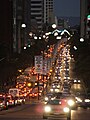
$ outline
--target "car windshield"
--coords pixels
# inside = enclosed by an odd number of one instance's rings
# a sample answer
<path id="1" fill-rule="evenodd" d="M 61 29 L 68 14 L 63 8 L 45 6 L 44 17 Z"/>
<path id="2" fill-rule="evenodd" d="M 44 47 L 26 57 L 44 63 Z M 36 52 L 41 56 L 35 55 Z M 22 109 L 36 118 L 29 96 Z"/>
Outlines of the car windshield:
<path id="1" fill-rule="evenodd" d="M 50 100 L 50 102 L 49 100 L 47 104 L 56 105 L 58 105 L 60 101 L 61 100 Z"/>
<path id="2" fill-rule="evenodd" d="M 55 94 L 56 98 L 59 99 L 62 97 L 62 93 L 60 92 L 56 93 Z"/>

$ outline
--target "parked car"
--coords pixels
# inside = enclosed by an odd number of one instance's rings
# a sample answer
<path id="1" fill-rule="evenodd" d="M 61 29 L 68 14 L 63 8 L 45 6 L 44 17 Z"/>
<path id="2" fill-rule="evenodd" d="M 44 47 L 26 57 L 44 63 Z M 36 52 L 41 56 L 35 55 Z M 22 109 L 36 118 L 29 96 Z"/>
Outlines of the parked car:
<path id="1" fill-rule="evenodd" d="M 8 101 L 6 101 L 6 99 L 5 94 L 0 94 L 0 110 L 8 109 Z"/>
<path id="2" fill-rule="evenodd" d="M 21 96 L 18 96 L 14 98 L 16 105 L 20 105 L 24 103 L 25 103 L 25 97 Z"/>
<path id="3" fill-rule="evenodd" d="M 6 94 L 6 100 L 8 103 L 8 107 L 14 106 L 15 105 L 15 101 L 12 95 L 10 94 Z"/>

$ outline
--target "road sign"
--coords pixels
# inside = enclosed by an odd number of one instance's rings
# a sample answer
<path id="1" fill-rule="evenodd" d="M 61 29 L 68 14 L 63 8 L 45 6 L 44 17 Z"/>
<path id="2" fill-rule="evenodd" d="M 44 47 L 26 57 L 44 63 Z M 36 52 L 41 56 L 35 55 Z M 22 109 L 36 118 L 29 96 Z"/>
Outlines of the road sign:
<path id="1" fill-rule="evenodd" d="M 43 61 L 43 73 L 41 74 L 46 75 L 47 73 L 47 60 L 45 58 Z"/>
<path id="2" fill-rule="evenodd" d="M 43 56 L 35 56 L 35 73 L 38 74 L 42 74 L 43 70 Z"/>

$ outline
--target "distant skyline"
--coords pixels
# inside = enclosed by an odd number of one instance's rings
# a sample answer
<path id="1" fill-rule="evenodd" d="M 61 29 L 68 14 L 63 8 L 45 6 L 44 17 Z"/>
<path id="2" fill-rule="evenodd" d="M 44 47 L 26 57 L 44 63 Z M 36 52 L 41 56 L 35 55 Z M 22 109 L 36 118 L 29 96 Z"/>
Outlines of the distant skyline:
<path id="1" fill-rule="evenodd" d="M 54 0 L 54 10 L 55 16 L 59 16 L 70 17 L 80 17 L 80 0 Z"/>

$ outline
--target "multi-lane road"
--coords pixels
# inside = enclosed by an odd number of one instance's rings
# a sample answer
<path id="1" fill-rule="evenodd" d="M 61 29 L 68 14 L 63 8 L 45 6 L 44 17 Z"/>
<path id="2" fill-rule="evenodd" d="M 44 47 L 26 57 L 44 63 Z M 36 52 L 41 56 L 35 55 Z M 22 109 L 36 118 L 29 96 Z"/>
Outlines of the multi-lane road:
<path id="1" fill-rule="evenodd" d="M 0 120 L 43 120 L 43 103 L 41 102 L 38 103 L 38 102 L 31 101 L 33 102 L 28 101 L 26 104 L 19 106 L 17 106 L 13 108 L 7 109 L 9 110 L 0 111 Z M 90 120 L 90 109 L 86 109 L 78 108 L 78 110 L 72 110 L 71 115 L 71 120 Z M 54 116 L 56 117 L 51 117 L 47 119 L 49 120 L 66 120 L 66 118 L 58 117 L 58 115 Z"/>

